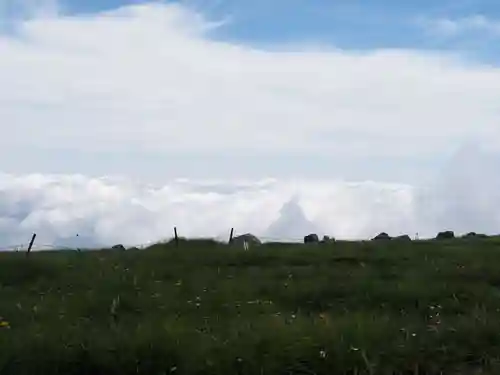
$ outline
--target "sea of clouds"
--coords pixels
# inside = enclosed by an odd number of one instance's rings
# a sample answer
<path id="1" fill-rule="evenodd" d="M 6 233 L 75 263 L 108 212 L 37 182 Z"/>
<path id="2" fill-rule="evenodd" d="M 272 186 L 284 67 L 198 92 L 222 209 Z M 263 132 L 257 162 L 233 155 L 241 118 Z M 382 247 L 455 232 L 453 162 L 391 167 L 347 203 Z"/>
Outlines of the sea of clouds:
<path id="1" fill-rule="evenodd" d="M 150 185 L 130 179 L 105 177 L 95 178 L 79 175 L 22 175 L 0 174 L 0 232 L 1 246 L 8 248 L 29 242 L 32 233 L 37 232 L 37 243 L 56 246 L 85 247 L 116 244 L 139 245 L 171 238 L 175 226 L 182 237 L 212 237 L 227 240 L 231 227 L 238 234 L 250 232 L 266 240 L 301 241 L 304 235 L 312 232 L 344 239 L 361 239 L 370 238 L 383 230 L 393 235 L 406 233 L 413 237 L 433 237 L 439 230 L 453 230 L 459 233 L 473 231 L 491 234 L 500 233 L 500 178 L 497 173 L 498 159 L 473 147 L 460 151 L 439 172 L 431 182 L 421 186 L 365 181 L 278 179 L 252 180 L 202 180 L 174 179 L 161 184 Z"/>

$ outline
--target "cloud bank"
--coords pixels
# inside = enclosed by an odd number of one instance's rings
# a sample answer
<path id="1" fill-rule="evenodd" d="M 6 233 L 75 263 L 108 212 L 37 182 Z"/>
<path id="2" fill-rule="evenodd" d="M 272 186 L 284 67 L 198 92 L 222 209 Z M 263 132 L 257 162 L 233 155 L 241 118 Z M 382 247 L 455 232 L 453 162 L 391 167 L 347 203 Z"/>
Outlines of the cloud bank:
<path id="1" fill-rule="evenodd" d="M 3 175 L 1 181 L 0 215 L 2 224 L 0 233 L 6 243 L 26 243 L 33 231 L 39 234 L 39 242 L 48 244 L 78 236 L 94 239 L 98 243 L 112 244 L 118 242 L 129 244 L 140 244 L 171 237 L 174 225 L 178 228 L 179 235 L 190 237 L 213 237 L 227 239 L 231 227 L 238 233 L 252 232 L 267 239 L 295 241 L 300 240 L 305 233 L 315 229 L 335 236 L 350 238 L 368 236 L 379 230 L 410 230 L 412 226 L 405 225 L 412 217 L 412 188 L 405 186 L 389 186 L 372 183 L 346 183 L 339 181 L 287 181 L 271 180 L 239 182 L 217 181 L 211 182 L 180 180 L 170 182 L 162 186 L 148 186 L 125 180 L 90 178 L 82 176 L 45 176 L 39 175 L 17 176 Z"/>
<path id="2" fill-rule="evenodd" d="M 0 175 L 0 245 L 27 243 L 33 231 L 39 234 L 38 243 L 79 247 L 92 247 L 96 244 L 111 245 L 118 242 L 131 245 L 148 243 L 172 237 L 173 226 L 178 227 L 179 235 L 189 237 L 214 237 L 226 241 L 231 227 L 239 234 L 251 232 L 266 240 L 301 241 L 304 235 L 312 232 L 348 239 L 368 239 L 382 231 L 395 235 L 406 233 L 412 236 L 433 237 L 438 231 L 448 229 L 461 233 L 472 231 L 494 234 L 500 232 L 500 178 L 497 173 L 500 158 L 473 144 L 461 149 L 441 170 L 432 184 L 420 187 L 401 184 L 386 184 L 368 181 L 355 183 L 338 180 L 287 180 L 271 179 L 256 181 L 200 181 L 176 179 L 162 185 L 145 185 L 129 179 L 109 178 L 92 178 L 79 175 L 58 176 L 30 175 L 22 176 Z"/>

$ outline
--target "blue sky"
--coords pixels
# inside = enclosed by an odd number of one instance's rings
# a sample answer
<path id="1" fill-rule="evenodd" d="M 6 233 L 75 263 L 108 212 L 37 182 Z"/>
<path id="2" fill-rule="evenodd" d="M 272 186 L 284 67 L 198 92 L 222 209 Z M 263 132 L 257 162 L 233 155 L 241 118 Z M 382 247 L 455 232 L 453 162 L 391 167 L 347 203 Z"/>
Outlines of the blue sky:
<path id="1" fill-rule="evenodd" d="M 178 2 L 200 11 L 208 17 L 218 19 L 230 17 L 231 22 L 216 32 L 214 37 L 226 40 L 244 42 L 260 46 L 271 45 L 278 43 L 321 43 L 345 49 L 363 50 L 375 48 L 417 48 L 461 51 L 469 56 L 494 62 L 499 50 L 498 43 L 486 33 L 471 34 L 457 38 L 440 38 L 425 32 L 418 24 L 419 19 L 435 20 L 440 18 L 453 20 L 481 15 L 493 20 L 500 18 L 500 4 L 493 0 L 477 0 L 437 1 L 427 0 L 413 1 L 379 0 L 375 1 L 365 0 L 254 0 L 250 1 L 230 0 L 186 0 Z M 88 14 L 146 2 L 139 0 L 59 0 L 59 5 L 65 14 Z M 7 0 L 7 7 L 12 15 L 18 13 L 21 2 L 14 0 Z"/>
<path id="2" fill-rule="evenodd" d="M 461 50 L 469 54 L 476 53 L 478 57 L 488 58 L 496 55 L 499 49 L 488 34 L 471 35 L 460 38 L 438 38 L 434 35 L 427 35 L 418 24 L 418 19 L 458 19 L 481 15 L 493 20 L 500 19 L 500 4 L 493 0 L 475 0 L 439 1 L 426 0 L 414 1 L 378 0 L 374 1 L 366 0 L 254 0 L 250 1 L 232 0 L 185 0 L 178 2 L 200 11 L 208 17 L 218 19 L 230 16 L 232 22 L 217 31 L 216 37 L 227 40 L 243 41 L 251 44 L 264 45 L 287 42 L 297 43 L 301 41 L 327 44 L 346 49 L 367 49 L 384 47 L 395 48 L 424 48 Z M 59 6 L 65 14 L 86 14 L 115 9 L 123 6 L 146 3 L 140 0 L 59 0 Z M 5 8 L 11 15 L 18 14 L 21 5 L 27 1 L 7 0 Z M 163 1 L 169 3 L 177 1 Z"/>
<path id="3" fill-rule="evenodd" d="M 469 59 L 497 65 L 500 55 L 500 2 L 493 0 L 422 0 L 418 1 L 370 0 L 254 0 L 248 1 L 232 0 L 24 0 L 5 0 L 0 7 L 0 30 L 12 30 L 13 21 L 19 18 L 27 4 L 40 3 L 57 3 L 61 13 L 68 15 L 88 15 L 132 5 L 158 3 L 179 3 L 191 8 L 214 20 L 227 19 L 228 23 L 211 34 L 212 38 L 225 41 L 243 43 L 263 48 L 272 48 L 279 44 L 319 44 L 348 50 L 363 51 L 380 48 L 415 49 L 456 52 Z M 436 23 L 444 20 L 454 22 L 466 32 L 459 32 L 452 35 L 443 35 L 437 28 Z M 482 17 L 491 25 L 465 28 L 464 24 L 472 17 Z M 497 32 L 490 32 L 493 24 Z"/>

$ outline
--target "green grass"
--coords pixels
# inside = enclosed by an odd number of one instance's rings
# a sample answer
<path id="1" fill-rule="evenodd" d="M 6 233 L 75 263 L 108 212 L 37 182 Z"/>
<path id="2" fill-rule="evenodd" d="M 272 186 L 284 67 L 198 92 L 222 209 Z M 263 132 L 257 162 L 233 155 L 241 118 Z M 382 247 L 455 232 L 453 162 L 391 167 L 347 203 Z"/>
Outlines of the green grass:
<path id="1" fill-rule="evenodd" d="M 231 374 L 500 374 L 500 242 L 497 238 L 414 242 L 341 242 L 317 245 L 266 245 L 246 251 L 206 241 L 182 241 L 178 250 L 173 244 L 160 244 L 144 250 L 75 252 L 71 251 L 32 253 L 28 259 L 23 253 L 0 253 L 0 315 L 8 325 L 0 329 L 0 374 L 100 375 Z"/>

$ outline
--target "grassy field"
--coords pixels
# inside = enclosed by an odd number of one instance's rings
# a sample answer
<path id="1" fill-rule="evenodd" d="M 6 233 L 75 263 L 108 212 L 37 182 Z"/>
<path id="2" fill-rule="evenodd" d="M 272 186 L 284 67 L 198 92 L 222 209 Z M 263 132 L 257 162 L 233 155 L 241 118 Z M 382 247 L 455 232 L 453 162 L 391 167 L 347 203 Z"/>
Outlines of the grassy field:
<path id="1" fill-rule="evenodd" d="M 237 374 L 500 374 L 500 241 L 495 238 L 433 241 L 341 243 L 310 245 L 266 245 L 246 251 L 219 244 L 200 241 L 182 242 L 177 250 L 173 244 L 156 245 L 146 250 L 77 252 L 70 251 L 33 253 L 28 259 L 23 253 L 0 253 L 0 374 L 100 375 Z"/>

